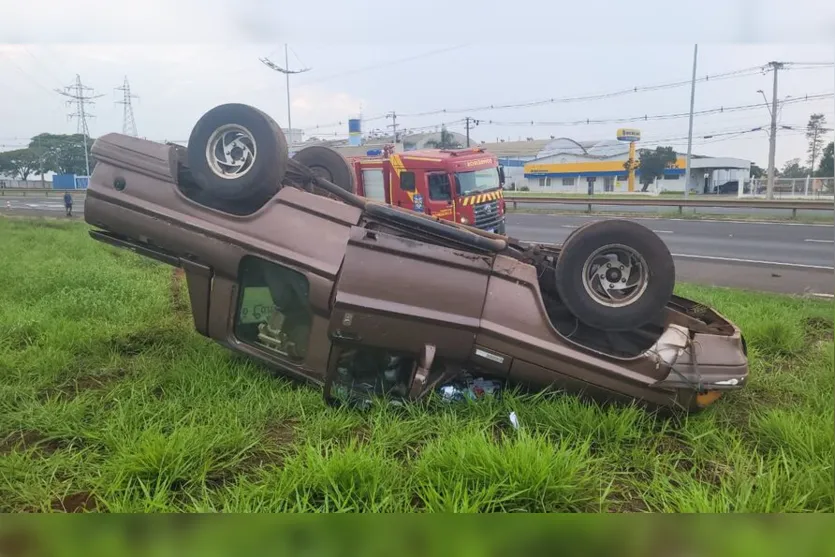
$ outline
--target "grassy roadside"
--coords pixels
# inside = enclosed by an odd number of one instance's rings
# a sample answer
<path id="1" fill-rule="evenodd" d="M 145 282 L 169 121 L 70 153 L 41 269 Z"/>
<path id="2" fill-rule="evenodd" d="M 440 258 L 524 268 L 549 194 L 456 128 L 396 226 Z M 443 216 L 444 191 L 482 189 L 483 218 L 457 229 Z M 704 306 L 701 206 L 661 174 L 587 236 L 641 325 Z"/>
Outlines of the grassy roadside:
<path id="1" fill-rule="evenodd" d="M 791 218 L 790 214 L 783 215 L 767 215 L 752 213 L 730 214 L 725 212 L 720 214 L 670 211 L 656 212 L 616 211 L 593 210 L 590 214 L 584 210 L 568 210 L 529 208 L 521 207 L 517 209 L 507 206 L 507 214 L 536 214 L 578 216 L 593 216 L 664 219 L 711 220 L 740 221 L 771 223 L 827 224 L 832 225 L 835 221 L 835 217 L 799 214 L 797 218 Z"/>
<path id="2" fill-rule="evenodd" d="M 676 422 L 634 408 L 598 406 L 561 395 L 522 396 L 514 394 L 477 404 L 416 406 L 396 411 L 381 405 L 366 413 L 325 407 L 319 391 L 273 376 L 260 366 L 239 359 L 193 332 L 184 287 L 166 267 L 90 241 L 84 223 L 0 218 L 0 376 L 0 511 L 101 510 L 115 512 L 182 511 L 491 511 L 833 511 L 833 462 L 835 455 L 833 396 L 833 304 L 828 302 L 680 285 L 679 292 L 714 306 L 742 326 L 750 347 L 752 379 L 748 389 L 722 399 L 707 413 Z M 517 432 L 508 426 L 507 414 L 516 410 L 523 428 Z"/>

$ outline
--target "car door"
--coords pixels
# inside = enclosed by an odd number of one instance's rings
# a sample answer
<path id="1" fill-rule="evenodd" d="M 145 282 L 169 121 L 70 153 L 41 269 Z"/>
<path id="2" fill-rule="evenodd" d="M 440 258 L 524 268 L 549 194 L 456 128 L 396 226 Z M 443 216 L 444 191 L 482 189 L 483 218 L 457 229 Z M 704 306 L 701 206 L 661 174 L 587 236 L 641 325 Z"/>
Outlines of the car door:
<path id="1" fill-rule="evenodd" d="M 326 380 L 326 398 L 337 391 L 367 396 L 374 394 L 393 394 L 404 397 L 419 396 L 445 374 L 454 373 L 457 365 L 467 361 L 472 351 L 478 330 L 493 257 L 445 247 L 354 226 L 351 232 L 346 253 L 333 296 L 329 334 L 332 344 Z"/>

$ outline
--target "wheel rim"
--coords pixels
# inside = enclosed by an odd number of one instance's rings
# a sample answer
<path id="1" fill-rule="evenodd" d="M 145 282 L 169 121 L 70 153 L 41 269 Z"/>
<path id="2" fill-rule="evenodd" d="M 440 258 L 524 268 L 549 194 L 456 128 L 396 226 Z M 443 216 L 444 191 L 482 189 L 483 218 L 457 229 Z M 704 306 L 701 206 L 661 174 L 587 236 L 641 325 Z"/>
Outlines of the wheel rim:
<path id="1" fill-rule="evenodd" d="M 649 276 L 647 264 L 643 256 L 631 247 L 619 244 L 611 244 L 602 247 L 593 252 L 587 259 L 582 269 L 583 285 L 587 293 L 599 304 L 610 307 L 623 307 L 632 304 L 642 296 L 647 289 Z"/>
<path id="2" fill-rule="evenodd" d="M 247 174 L 253 166 L 257 153 L 257 147 L 252 133 L 245 127 L 235 124 L 227 124 L 216 129 L 209 138 L 206 149 L 206 158 L 210 169 L 216 176 L 226 179 L 235 179 Z"/>

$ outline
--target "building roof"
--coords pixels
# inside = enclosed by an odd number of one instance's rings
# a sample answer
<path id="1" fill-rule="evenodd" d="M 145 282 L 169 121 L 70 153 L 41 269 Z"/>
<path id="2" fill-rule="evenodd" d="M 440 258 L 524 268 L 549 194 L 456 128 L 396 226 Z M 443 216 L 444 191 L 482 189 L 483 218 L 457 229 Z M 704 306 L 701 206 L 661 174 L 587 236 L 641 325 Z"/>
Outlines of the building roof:
<path id="1" fill-rule="evenodd" d="M 534 140 L 518 141 L 482 142 L 477 145 L 482 147 L 489 152 L 499 157 L 511 158 L 515 157 L 526 158 L 531 158 L 536 157 L 539 152 L 551 139 L 535 139 Z"/>

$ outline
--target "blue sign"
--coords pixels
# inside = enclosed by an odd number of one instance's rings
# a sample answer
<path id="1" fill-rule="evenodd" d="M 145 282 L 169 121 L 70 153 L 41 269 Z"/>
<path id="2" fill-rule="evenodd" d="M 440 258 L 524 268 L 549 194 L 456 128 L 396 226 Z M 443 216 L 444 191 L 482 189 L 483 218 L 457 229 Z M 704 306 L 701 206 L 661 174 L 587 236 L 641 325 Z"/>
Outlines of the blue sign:
<path id="1" fill-rule="evenodd" d="M 414 211 L 424 213 L 424 206 L 422 194 L 416 193 L 413 200 L 414 202 Z"/>

